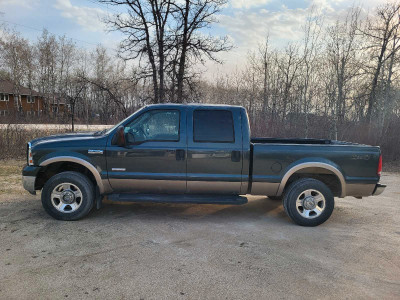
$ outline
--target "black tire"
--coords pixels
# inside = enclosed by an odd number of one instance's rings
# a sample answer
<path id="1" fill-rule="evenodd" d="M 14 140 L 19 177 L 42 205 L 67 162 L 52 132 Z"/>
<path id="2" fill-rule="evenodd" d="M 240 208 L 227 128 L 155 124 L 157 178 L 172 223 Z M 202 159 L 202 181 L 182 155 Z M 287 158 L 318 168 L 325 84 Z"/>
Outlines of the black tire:
<path id="1" fill-rule="evenodd" d="M 316 226 L 321 224 L 328 220 L 332 213 L 334 208 L 334 197 L 332 192 L 327 185 L 320 181 L 315 179 L 309 178 L 303 178 L 291 183 L 284 193 L 283 200 L 283 205 L 286 212 L 289 217 L 297 224 L 303 226 Z M 303 216 L 301 212 L 310 212 L 310 210 L 303 209 L 300 205 L 298 209 L 296 202 L 298 198 L 304 195 L 307 190 L 313 190 L 321 194 L 324 198 L 325 203 L 321 202 L 325 206 L 319 216 L 314 211 L 315 216 L 308 216 L 312 218 L 307 218 Z"/>
<path id="2" fill-rule="evenodd" d="M 282 196 L 267 196 L 268 198 L 274 201 L 281 201 L 282 200 Z"/>
<path id="3" fill-rule="evenodd" d="M 41 198 L 42 202 L 42 206 L 49 215 L 58 220 L 62 220 L 67 221 L 77 220 L 82 218 L 88 214 L 92 208 L 94 203 L 94 187 L 92 182 L 88 178 L 88 177 L 80 173 L 71 171 L 67 171 L 55 175 L 48 180 L 45 184 L 42 190 Z M 71 212 L 62 212 L 55 207 L 52 202 L 51 196 L 54 189 L 62 183 L 70 183 L 78 187 L 81 193 L 82 197 L 80 197 L 79 207 L 75 211 Z"/>

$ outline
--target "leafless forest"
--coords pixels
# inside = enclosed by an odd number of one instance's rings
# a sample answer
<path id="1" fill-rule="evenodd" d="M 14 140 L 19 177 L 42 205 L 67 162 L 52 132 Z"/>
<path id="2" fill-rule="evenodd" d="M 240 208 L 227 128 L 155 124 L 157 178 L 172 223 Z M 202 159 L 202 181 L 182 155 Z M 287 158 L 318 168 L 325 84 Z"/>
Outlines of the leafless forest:
<path id="1" fill-rule="evenodd" d="M 214 80 L 207 80 L 197 67 L 209 60 L 223 64 L 221 53 L 231 50 L 235 45 L 227 37 L 213 36 L 205 33 L 216 20 L 226 1 L 216 0 L 173 1 L 169 0 L 148 1 L 99 0 L 119 10 L 105 19 L 109 29 L 121 32 L 124 38 L 119 46 L 117 55 L 101 45 L 91 52 L 66 37 L 55 36 L 44 30 L 40 38 L 33 42 L 22 37 L 16 30 L 3 25 L 0 43 L 0 76 L 47 95 L 57 93 L 64 96 L 70 108 L 68 114 L 52 117 L 45 114 L 35 119 L 19 114 L 3 117 L 3 123 L 40 122 L 57 123 L 74 121 L 83 124 L 112 124 L 146 104 L 168 102 L 195 102 L 243 105 L 248 109 L 254 136 L 307 137 L 345 140 L 382 146 L 386 161 L 399 159 L 400 137 L 400 4 L 391 1 L 368 12 L 357 6 L 348 9 L 346 16 L 328 22 L 317 6 L 310 9 L 303 28 L 304 35 L 282 47 L 276 47 L 268 35 L 248 54 L 246 64 L 238 67 L 235 73 L 221 74 Z M 124 13 L 117 12 L 124 8 Z"/>

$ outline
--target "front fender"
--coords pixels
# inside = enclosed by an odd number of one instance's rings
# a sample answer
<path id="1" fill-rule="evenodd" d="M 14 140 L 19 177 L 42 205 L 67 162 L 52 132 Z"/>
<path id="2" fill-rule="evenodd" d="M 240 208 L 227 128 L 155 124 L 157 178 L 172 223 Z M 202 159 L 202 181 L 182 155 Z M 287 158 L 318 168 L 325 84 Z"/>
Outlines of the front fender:
<path id="1" fill-rule="evenodd" d="M 106 193 L 109 187 L 105 187 L 104 182 L 107 182 L 107 180 L 102 180 L 101 175 L 101 169 L 93 164 L 90 158 L 80 153 L 74 152 L 52 152 L 47 155 L 43 156 L 39 161 L 39 166 L 43 167 L 49 165 L 53 163 L 62 162 L 71 162 L 79 164 L 87 168 L 93 175 L 99 188 L 101 194 Z"/>

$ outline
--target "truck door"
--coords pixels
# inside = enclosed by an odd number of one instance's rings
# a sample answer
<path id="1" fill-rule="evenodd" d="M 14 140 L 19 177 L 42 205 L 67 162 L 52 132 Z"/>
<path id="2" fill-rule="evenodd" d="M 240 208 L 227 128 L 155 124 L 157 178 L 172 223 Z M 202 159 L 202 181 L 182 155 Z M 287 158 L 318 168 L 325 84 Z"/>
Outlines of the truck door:
<path id="1" fill-rule="evenodd" d="M 181 108 L 177 107 L 175 108 L 162 108 L 148 109 L 144 111 L 125 126 L 125 133 L 127 145 L 124 148 L 117 145 L 110 145 L 107 149 L 107 163 L 108 175 L 110 184 L 115 192 L 146 193 L 185 193 L 186 189 L 186 115 L 186 111 Z"/>
<path id="2" fill-rule="evenodd" d="M 234 194 L 239 194 L 240 192 L 242 173 L 242 140 L 241 117 L 240 110 L 235 108 L 201 107 L 192 107 L 188 110 L 187 135 L 188 139 L 187 174 L 187 193 Z"/>

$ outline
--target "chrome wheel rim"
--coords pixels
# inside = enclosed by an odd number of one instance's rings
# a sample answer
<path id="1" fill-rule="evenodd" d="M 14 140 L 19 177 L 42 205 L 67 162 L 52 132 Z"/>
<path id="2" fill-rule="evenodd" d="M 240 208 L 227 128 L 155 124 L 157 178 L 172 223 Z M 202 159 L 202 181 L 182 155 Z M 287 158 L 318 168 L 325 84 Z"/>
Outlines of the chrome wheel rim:
<path id="1" fill-rule="evenodd" d="M 81 206 L 83 198 L 81 190 L 74 184 L 70 183 L 61 183 L 54 188 L 51 194 L 51 202 L 54 207 L 59 211 L 63 213 L 71 213 L 77 210 Z"/>
<path id="2" fill-rule="evenodd" d="M 326 205 L 326 200 L 322 193 L 313 189 L 309 189 L 304 191 L 297 197 L 296 204 L 296 208 L 299 214 L 303 217 L 308 219 L 312 219 L 320 216 L 325 209 Z"/>

